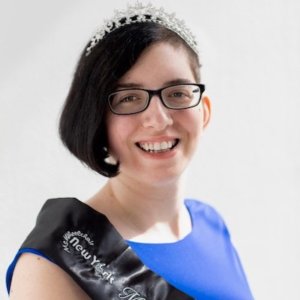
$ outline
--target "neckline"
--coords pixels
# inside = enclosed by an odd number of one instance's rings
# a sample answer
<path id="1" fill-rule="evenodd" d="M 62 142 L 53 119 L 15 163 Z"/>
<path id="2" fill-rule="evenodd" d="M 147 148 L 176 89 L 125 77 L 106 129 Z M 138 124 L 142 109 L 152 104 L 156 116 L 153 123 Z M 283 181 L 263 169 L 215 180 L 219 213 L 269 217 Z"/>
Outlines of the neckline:
<path id="1" fill-rule="evenodd" d="M 97 215 L 101 216 L 105 218 L 107 223 L 113 228 L 128 245 L 137 246 L 161 246 L 166 245 L 164 246 L 170 245 L 168 246 L 174 245 L 178 245 L 185 242 L 187 240 L 191 238 L 195 229 L 194 218 L 191 207 L 192 205 L 192 200 L 188 199 L 184 199 L 185 208 L 186 207 L 190 217 L 191 225 L 191 231 L 179 240 L 172 242 L 162 242 L 158 243 L 150 242 L 141 242 L 130 240 L 124 239 L 109 220 L 106 215 L 96 210 L 92 207 L 86 203 L 82 201 L 77 198 L 72 198 L 78 203 L 84 206 L 92 212 Z"/>
<path id="2" fill-rule="evenodd" d="M 195 229 L 194 218 L 191 208 L 191 204 L 189 199 L 184 199 L 184 203 L 186 207 L 190 217 L 191 223 L 191 231 L 179 240 L 172 242 L 157 242 L 159 243 L 151 242 L 142 242 L 130 240 L 124 240 L 130 245 L 139 247 L 144 246 L 150 246 L 154 247 L 165 246 L 172 246 L 178 245 L 184 243 L 191 238 L 193 234 Z"/>

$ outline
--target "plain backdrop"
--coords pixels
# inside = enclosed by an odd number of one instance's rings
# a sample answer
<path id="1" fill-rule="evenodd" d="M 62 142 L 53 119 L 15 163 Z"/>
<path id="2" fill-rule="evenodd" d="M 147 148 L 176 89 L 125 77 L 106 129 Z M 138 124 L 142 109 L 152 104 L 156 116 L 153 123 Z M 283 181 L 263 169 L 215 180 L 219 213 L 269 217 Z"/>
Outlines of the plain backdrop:
<path id="1" fill-rule="evenodd" d="M 214 206 L 223 216 L 230 230 L 233 241 L 238 250 L 251 287 L 256 299 L 280 300 L 285 299 L 300 299 L 300 217 L 300 132 L 300 83 L 300 2 L 296 0 L 196 0 L 151 1 L 173 11 L 189 25 L 198 38 L 202 65 L 202 77 L 212 101 L 212 118 L 186 176 L 186 196 L 200 199 Z M 59 140 L 57 130 L 59 114 L 68 90 L 78 57 L 84 46 L 104 18 L 111 16 L 114 8 L 124 8 L 127 2 L 114 0 L 107 1 L 59 0 L 45 1 L 0 1 L 0 155 L 0 257 L 0 299 L 7 299 L 4 282 L 5 270 L 22 242 L 33 226 L 39 209 L 47 198 L 74 196 L 84 201 L 102 186 L 105 179 L 85 167 L 68 153 Z"/>

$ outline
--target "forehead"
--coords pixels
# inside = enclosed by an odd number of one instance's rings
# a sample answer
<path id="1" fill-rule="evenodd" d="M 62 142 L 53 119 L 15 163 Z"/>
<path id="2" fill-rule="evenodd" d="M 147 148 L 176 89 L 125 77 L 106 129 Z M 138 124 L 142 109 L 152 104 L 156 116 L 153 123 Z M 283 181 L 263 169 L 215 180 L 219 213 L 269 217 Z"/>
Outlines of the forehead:
<path id="1" fill-rule="evenodd" d="M 134 84 L 138 86 L 146 87 L 151 89 L 155 89 L 159 88 L 166 83 L 177 80 L 179 78 L 183 78 L 188 82 L 195 82 L 196 79 L 193 73 L 190 60 L 187 52 L 183 46 L 174 46 L 171 44 L 165 42 L 163 43 L 156 43 L 147 48 L 141 55 L 131 69 L 124 74 L 120 79 L 118 83 L 119 85 Z"/>

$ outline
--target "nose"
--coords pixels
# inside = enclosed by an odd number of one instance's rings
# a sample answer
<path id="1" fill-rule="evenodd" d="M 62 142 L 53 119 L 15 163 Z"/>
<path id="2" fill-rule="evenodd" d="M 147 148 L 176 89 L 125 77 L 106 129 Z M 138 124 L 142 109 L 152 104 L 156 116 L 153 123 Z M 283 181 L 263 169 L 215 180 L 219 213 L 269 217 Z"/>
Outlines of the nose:
<path id="1" fill-rule="evenodd" d="M 165 129 L 167 127 L 173 124 L 173 120 L 171 116 L 170 110 L 163 105 L 158 95 L 153 95 L 149 104 L 148 108 L 143 112 L 142 113 L 143 123 L 143 127 L 147 128 L 153 128 L 157 130 L 157 131 L 161 131 Z"/>

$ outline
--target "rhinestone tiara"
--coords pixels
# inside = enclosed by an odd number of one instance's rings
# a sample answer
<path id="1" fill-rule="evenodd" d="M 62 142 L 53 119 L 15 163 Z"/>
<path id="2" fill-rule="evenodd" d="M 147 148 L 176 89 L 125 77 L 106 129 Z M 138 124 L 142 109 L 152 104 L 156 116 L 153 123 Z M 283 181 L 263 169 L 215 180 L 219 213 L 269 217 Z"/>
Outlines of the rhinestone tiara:
<path id="1" fill-rule="evenodd" d="M 91 39 L 87 48 L 86 49 L 86 56 L 88 56 L 96 45 L 104 38 L 104 36 L 117 29 L 124 26 L 135 23 L 142 23 L 151 22 L 159 24 L 169 29 L 177 34 L 198 54 L 198 48 L 196 39 L 189 28 L 187 28 L 184 21 L 179 19 L 175 17 L 175 13 L 170 14 L 165 12 L 163 8 L 156 8 L 150 3 L 146 5 L 142 3 L 138 2 L 133 5 L 128 4 L 126 10 L 115 10 L 112 18 L 108 20 L 104 20 L 104 25 L 98 29 L 94 35 Z"/>

